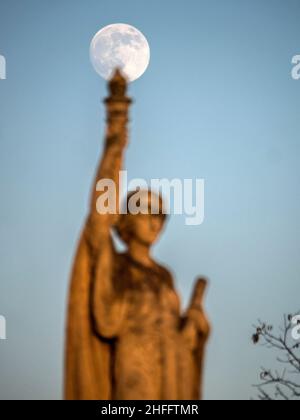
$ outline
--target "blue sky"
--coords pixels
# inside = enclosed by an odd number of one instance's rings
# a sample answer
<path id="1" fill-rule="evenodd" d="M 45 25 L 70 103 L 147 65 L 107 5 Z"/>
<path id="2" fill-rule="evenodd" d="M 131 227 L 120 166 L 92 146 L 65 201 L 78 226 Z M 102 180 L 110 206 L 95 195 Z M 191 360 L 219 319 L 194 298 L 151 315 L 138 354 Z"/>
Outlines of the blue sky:
<path id="1" fill-rule="evenodd" d="M 145 75 L 130 86 L 130 95 L 136 100 L 131 110 L 130 145 L 126 163 L 130 178 L 205 178 L 205 222 L 199 227 L 185 226 L 183 216 L 173 216 L 161 241 L 155 249 L 155 255 L 173 270 L 182 299 L 186 304 L 195 276 L 205 274 L 211 281 L 206 306 L 214 329 L 208 350 L 205 380 L 205 398 L 247 399 L 256 394 L 251 385 L 257 381 L 260 365 L 272 366 L 272 354 L 251 344 L 252 325 L 259 317 L 279 324 L 283 313 L 299 310 L 300 285 L 299 162 L 300 143 L 299 136 L 300 82 L 291 78 L 292 57 L 300 52 L 300 5 L 298 0 L 234 0 L 142 1 L 0 0 L 0 52 L 7 60 L 7 80 L 0 80 L 0 242 L 0 314 L 7 318 L 7 341 L 0 341 L 0 398 L 60 398 L 62 393 L 63 337 L 68 278 L 76 243 L 86 212 L 91 182 L 102 146 L 105 113 L 102 100 L 106 93 L 105 83 L 94 71 L 89 60 L 89 44 L 94 34 L 105 25 L 120 22 L 134 25 L 146 35 L 151 49 L 151 63 Z"/>

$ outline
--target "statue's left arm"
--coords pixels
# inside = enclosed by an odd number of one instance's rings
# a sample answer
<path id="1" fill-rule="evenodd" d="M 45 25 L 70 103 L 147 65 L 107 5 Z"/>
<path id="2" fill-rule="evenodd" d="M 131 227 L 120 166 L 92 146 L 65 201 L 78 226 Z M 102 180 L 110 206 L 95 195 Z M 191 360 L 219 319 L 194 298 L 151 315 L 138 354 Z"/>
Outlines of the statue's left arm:
<path id="1" fill-rule="evenodd" d="M 200 342 L 202 346 L 205 344 L 209 337 L 211 328 L 203 307 L 203 301 L 205 290 L 208 282 L 204 279 L 199 279 L 196 284 L 190 305 L 183 319 L 182 334 L 183 338 L 185 342 L 191 350 L 196 349 Z"/>
<path id="2" fill-rule="evenodd" d="M 111 234 L 111 228 L 117 223 L 119 215 L 119 193 L 121 188 L 119 175 L 123 167 L 123 163 L 128 137 L 127 131 L 128 115 L 128 109 L 131 101 L 126 95 L 126 81 L 118 71 L 110 83 L 110 96 L 106 99 L 107 111 L 107 126 L 104 151 L 94 183 L 89 215 L 86 227 L 86 232 L 91 254 L 93 259 L 92 270 L 93 283 L 91 301 L 95 328 L 98 334 L 105 338 L 114 338 L 118 336 L 124 316 L 126 304 L 123 293 L 116 283 L 114 274 L 117 263 L 117 257 Z M 108 199 L 113 208 L 103 207 Z"/>
<path id="3" fill-rule="evenodd" d="M 198 400 L 202 398 L 202 389 L 203 371 L 205 351 L 206 344 L 210 333 L 210 325 L 205 314 L 203 307 L 203 301 L 204 293 L 207 283 L 205 279 L 199 279 L 196 284 L 193 296 L 189 307 L 185 315 L 182 320 L 181 329 L 181 359 L 180 364 L 181 368 L 180 373 L 180 399 L 187 400 Z"/>

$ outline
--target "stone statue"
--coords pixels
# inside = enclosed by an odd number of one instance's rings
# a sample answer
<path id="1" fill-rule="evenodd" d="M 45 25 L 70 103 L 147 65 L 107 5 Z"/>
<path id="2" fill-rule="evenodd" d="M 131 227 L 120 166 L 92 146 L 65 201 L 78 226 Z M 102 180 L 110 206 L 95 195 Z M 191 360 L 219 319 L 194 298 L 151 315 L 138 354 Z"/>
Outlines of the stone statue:
<path id="1" fill-rule="evenodd" d="M 162 198 L 155 194 L 145 191 L 132 192 L 128 194 L 127 207 L 131 198 L 138 193 L 140 205 L 151 207 L 154 199 L 159 208 L 156 214 L 111 214 L 100 213 L 96 206 L 100 193 L 96 191 L 96 183 L 102 179 L 112 179 L 119 191 L 118 182 L 127 143 L 128 110 L 131 100 L 126 96 L 127 82 L 117 70 L 109 84 L 110 96 L 105 101 L 107 109 L 107 127 L 105 148 L 93 189 L 89 212 L 77 251 L 72 274 L 68 311 L 65 383 L 65 398 L 73 400 L 184 400 L 201 398 L 201 381 L 204 352 L 210 328 L 203 310 L 202 302 L 206 283 L 205 279 L 198 279 L 190 306 L 185 315 L 181 314 L 179 298 L 174 287 L 172 276 L 168 270 L 151 259 L 151 247 L 161 233 L 165 220 Z M 115 250 L 111 234 L 113 228 L 127 246 L 127 252 L 119 253 Z"/>

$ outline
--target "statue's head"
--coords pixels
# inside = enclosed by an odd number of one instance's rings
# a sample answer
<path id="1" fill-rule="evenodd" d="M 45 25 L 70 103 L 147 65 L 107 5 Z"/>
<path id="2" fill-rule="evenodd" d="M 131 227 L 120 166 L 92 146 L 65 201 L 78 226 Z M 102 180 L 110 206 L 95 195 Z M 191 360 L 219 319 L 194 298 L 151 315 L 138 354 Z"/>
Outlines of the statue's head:
<path id="1" fill-rule="evenodd" d="M 146 190 L 139 190 L 129 193 L 125 201 L 126 214 L 122 214 L 116 227 L 116 230 L 120 238 L 128 245 L 134 240 L 148 246 L 150 246 L 155 243 L 163 229 L 166 219 L 166 215 L 164 211 L 164 204 L 161 196 L 153 192 Z"/>

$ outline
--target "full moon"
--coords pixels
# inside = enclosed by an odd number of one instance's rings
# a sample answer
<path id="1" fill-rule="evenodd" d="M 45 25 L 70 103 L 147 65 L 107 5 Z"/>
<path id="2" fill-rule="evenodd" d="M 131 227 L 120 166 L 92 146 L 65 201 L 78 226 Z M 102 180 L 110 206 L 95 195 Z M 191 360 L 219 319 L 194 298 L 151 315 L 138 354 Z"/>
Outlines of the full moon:
<path id="1" fill-rule="evenodd" d="M 120 69 L 125 77 L 131 82 L 141 77 L 148 67 L 150 60 L 150 48 L 146 38 L 139 30 L 132 26 L 125 24 L 113 24 L 105 27 L 98 32 L 91 41 L 90 50 L 90 55 L 91 61 L 97 73 L 107 80 L 109 80 L 116 68 Z"/>

